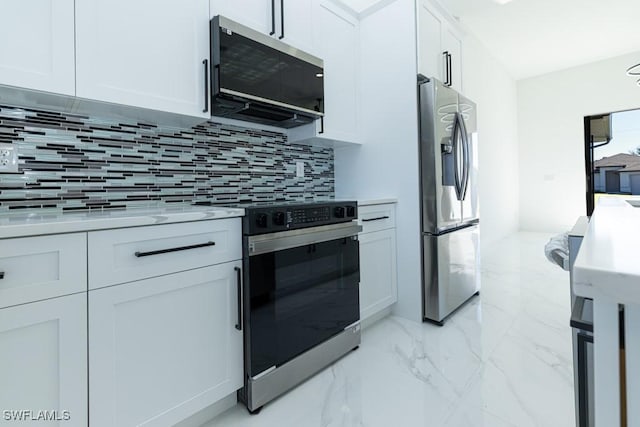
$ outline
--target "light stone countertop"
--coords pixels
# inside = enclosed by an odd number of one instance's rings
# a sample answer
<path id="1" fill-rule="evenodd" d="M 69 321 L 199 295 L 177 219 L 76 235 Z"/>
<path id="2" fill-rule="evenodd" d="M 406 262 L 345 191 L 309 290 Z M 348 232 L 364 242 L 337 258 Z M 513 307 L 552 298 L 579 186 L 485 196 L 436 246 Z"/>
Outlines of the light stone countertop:
<path id="1" fill-rule="evenodd" d="M 386 198 L 382 199 L 375 199 L 361 200 L 357 200 L 358 206 L 366 206 L 382 204 L 397 203 L 398 200 L 395 198 Z"/>
<path id="2" fill-rule="evenodd" d="M 604 297 L 609 300 L 621 303 L 629 303 L 640 304 L 640 259 L 638 255 L 640 251 L 640 199 L 633 200 L 631 195 L 629 203 L 625 198 L 603 196 L 599 200 L 587 228 L 586 233 L 574 265 L 574 290 L 577 295 L 593 298 Z"/>
<path id="3" fill-rule="evenodd" d="M 239 217 L 244 216 L 245 210 L 241 208 L 232 208 L 213 206 L 195 206 L 188 204 L 177 204 L 175 205 L 158 207 L 108 211 L 74 212 L 47 212 L 29 211 L 0 215 L 0 238 L 22 237 L 50 234 L 82 232 L 109 229 L 206 220 Z"/>

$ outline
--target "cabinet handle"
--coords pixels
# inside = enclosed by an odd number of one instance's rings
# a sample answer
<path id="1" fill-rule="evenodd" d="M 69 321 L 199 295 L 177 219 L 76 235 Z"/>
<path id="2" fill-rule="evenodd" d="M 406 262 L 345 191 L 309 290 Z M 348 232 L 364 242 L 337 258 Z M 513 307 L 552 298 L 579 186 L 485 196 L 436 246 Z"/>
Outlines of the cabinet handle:
<path id="1" fill-rule="evenodd" d="M 281 6 L 280 10 L 281 14 L 281 33 L 279 37 L 279 39 L 283 39 L 285 35 L 284 30 L 284 0 L 280 0 Z"/>
<path id="2" fill-rule="evenodd" d="M 161 254 L 180 251 L 195 249 L 205 247 L 214 246 L 216 242 L 210 241 L 206 243 L 185 246 L 158 250 L 146 252 L 136 252 L 133 254 L 137 257 L 143 257 Z"/>
<path id="3" fill-rule="evenodd" d="M 362 222 L 376 221 L 379 220 L 389 219 L 389 216 L 382 216 L 380 217 L 370 218 L 366 219 L 362 219 Z"/>
<path id="4" fill-rule="evenodd" d="M 237 284 L 237 322 L 234 328 L 240 331 L 242 330 L 242 320 L 243 316 L 242 309 L 242 271 L 240 267 L 234 267 L 236 272 Z"/>
<path id="5" fill-rule="evenodd" d="M 0 279 L 4 279 L 5 273 L 4 271 L 0 271 Z"/>
<path id="6" fill-rule="evenodd" d="M 444 51 L 443 53 L 444 59 L 444 65 L 445 77 L 444 75 L 445 80 L 444 84 L 445 86 L 449 86 L 449 81 L 448 62 L 448 55 L 449 55 L 448 51 Z"/>
<path id="7" fill-rule="evenodd" d="M 324 118 L 322 115 L 320 118 L 320 129 L 319 134 L 323 134 L 324 132 Z"/>
<path id="8" fill-rule="evenodd" d="M 452 87 L 452 55 L 449 53 L 447 53 L 447 61 L 448 81 L 448 86 Z"/>
<path id="9" fill-rule="evenodd" d="M 272 0 L 271 3 L 272 9 L 271 18 L 272 28 L 270 33 L 268 34 L 272 36 L 275 34 L 275 0 Z"/>
<path id="10" fill-rule="evenodd" d="M 208 68 L 208 61 L 206 58 L 204 61 L 203 59 L 204 73 L 204 101 L 205 99 L 203 112 L 204 113 L 208 112 L 209 108 L 209 89 Z"/>

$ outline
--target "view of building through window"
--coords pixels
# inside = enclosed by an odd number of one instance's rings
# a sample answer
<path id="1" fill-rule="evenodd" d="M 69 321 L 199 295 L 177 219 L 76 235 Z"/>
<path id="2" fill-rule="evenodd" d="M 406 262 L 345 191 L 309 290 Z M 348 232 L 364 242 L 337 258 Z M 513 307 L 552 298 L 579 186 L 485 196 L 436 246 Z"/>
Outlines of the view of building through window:
<path id="1" fill-rule="evenodd" d="M 628 195 L 640 195 L 640 109 L 610 114 L 610 122 L 611 140 L 607 143 L 594 144 L 593 155 L 593 187 L 595 198 L 600 193 Z"/>

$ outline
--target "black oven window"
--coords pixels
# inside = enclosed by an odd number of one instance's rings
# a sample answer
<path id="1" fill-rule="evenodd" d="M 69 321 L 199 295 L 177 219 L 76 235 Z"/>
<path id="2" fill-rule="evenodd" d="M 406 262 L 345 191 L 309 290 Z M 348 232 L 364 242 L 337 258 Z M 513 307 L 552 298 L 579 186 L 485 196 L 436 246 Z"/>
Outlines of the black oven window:
<path id="1" fill-rule="evenodd" d="M 359 319 L 359 256 L 358 241 L 351 238 L 344 238 L 250 257 L 249 279 L 250 297 L 251 377 L 273 366 L 278 366 L 331 337 Z"/>

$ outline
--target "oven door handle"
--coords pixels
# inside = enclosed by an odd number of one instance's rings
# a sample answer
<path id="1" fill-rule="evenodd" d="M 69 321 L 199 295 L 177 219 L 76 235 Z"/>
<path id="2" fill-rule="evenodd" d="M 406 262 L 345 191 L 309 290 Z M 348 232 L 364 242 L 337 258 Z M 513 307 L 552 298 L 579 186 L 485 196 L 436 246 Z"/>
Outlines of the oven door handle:
<path id="1" fill-rule="evenodd" d="M 334 240 L 351 237 L 357 238 L 357 234 L 362 230 L 362 226 L 353 221 L 348 223 L 343 223 L 327 226 L 312 227 L 304 229 L 274 233 L 248 237 L 249 256 L 257 255 L 298 247 Z"/>

